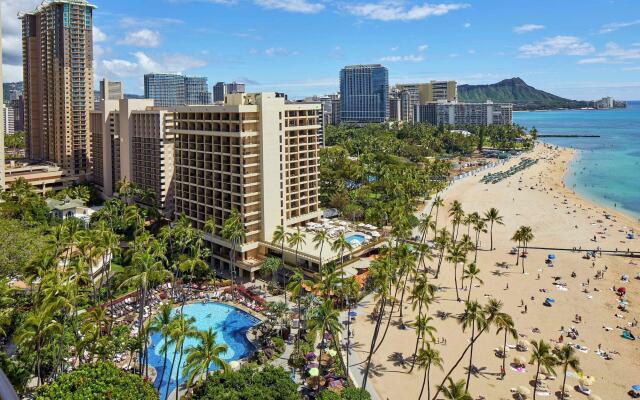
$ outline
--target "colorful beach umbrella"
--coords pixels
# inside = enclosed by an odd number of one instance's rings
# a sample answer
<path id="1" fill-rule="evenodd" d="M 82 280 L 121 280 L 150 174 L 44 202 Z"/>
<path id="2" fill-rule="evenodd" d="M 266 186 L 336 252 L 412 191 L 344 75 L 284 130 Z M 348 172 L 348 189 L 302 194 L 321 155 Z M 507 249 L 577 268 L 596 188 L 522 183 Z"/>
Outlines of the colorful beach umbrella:
<path id="1" fill-rule="evenodd" d="M 315 377 L 319 375 L 319 369 L 317 368 L 311 368 L 309 371 L 309 375 L 313 377 Z"/>
<path id="2" fill-rule="evenodd" d="M 635 391 L 640 391 L 640 384 L 636 385 L 631 386 L 631 389 Z"/>
<path id="3" fill-rule="evenodd" d="M 552 298 L 548 297 L 545 299 L 545 301 L 550 303 L 554 303 L 556 301 Z"/>

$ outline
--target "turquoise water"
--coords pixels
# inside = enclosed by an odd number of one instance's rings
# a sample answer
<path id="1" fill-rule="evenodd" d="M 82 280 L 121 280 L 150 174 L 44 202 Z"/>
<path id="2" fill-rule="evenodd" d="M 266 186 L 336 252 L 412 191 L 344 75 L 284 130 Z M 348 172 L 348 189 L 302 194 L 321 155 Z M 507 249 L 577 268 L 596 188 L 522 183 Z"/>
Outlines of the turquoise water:
<path id="1" fill-rule="evenodd" d="M 210 302 L 206 304 L 196 303 L 185 305 L 183 312 L 185 316 L 195 318 L 194 326 L 198 330 L 206 330 L 211 326 L 217 333 L 217 342 L 226 344 L 229 348 L 222 358 L 228 362 L 249 356 L 254 350 L 253 345 L 248 341 L 246 334 L 249 328 L 257 324 L 260 320 L 235 307 L 220 303 Z M 164 355 L 161 351 L 163 340 L 161 333 L 155 333 L 151 339 L 152 343 L 149 352 L 149 364 L 156 369 L 158 374 L 154 384 L 157 388 L 160 382 L 160 377 L 163 372 Z M 164 399 L 166 384 L 176 346 L 169 345 L 166 369 L 162 388 L 159 388 L 160 394 L 160 399 Z M 193 338 L 187 338 L 184 343 L 184 350 L 183 361 L 180 368 L 180 384 L 184 383 L 186 379 L 182 378 L 182 372 L 185 366 L 187 349 L 196 345 L 198 341 Z M 174 367 L 172 372 L 170 394 L 175 388 L 175 380 L 176 368 Z M 179 352 L 176 357 L 176 364 L 179 357 Z M 179 308 L 174 309 L 174 314 Z"/>
<path id="2" fill-rule="evenodd" d="M 629 102 L 627 109 L 599 110 L 572 110 L 533 112 L 514 112 L 514 122 L 527 128 L 536 127 L 540 134 L 587 134 L 600 135 L 600 138 L 542 138 L 548 143 L 582 150 L 570 168 L 566 178 L 567 187 L 574 187 L 577 193 L 602 205 L 618 209 L 632 216 L 640 217 L 640 129 L 640 102 Z"/>
<path id="3" fill-rule="evenodd" d="M 360 246 L 365 242 L 365 238 L 363 235 L 359 234 L 353 234 L 346 237 L 345 240 L 353 246 L 356 247 L 356 246 Z"/>

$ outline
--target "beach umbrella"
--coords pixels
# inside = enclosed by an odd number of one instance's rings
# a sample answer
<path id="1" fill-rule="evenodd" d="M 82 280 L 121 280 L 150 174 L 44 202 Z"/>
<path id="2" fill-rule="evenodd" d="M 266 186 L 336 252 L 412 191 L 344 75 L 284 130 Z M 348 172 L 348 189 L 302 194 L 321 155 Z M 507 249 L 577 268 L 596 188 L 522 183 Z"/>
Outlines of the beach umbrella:
<path id="1" fill-rule="evenodd" d="M 594 384 L 595 382 L 595 377 L 591 376 L 585 376 L 580 379 L 579 382 L 582 386 L 590 386 Z"/>
<path id="2" fill-rule="evenodd" d="M 318 376 L 319 374 L 319 369 L 317 368 L 311 368 L 309 371 L 309 375 L 313 377 Z"/>
<path id="3" fill-rule="evenodd" d="M 545 299 L 545 301 L 550 303 L 554 303 L 556 301 L 552 298 L 548 297 Z"/>
<path id="4" fill-rule="evenodd" d="M 518 365 L 522 365 L 526 364 L 526 359 L 524 357 L 520 356 L 516 356 L 515 358 L 514 356 L 514 364 Z"/>
<path id="5" fill-rule="evenodd" d="M 309 352 L 311 353 L 307 353 L 306 358 L 307 359 L 309 360 L 314 359 L 316 358 L 316 354 L 313 352 Z"/>
<path id="6" fill-rule="evenodd" d="M 350 311 L 349 314 L 350 317 L 355 317 L 359 314 L 355 311 Z"/>
<path id="7" fill-rule="evenodd" d="M 556 258 L 555 254 L 549 254 L 548 257 L 548 259 L 553 260 Z"/>
<path id="8" fill-rule="evenodd" d="M 626 289 L 625 287 L 621 287 L 617 289 L 617 292 L 620 294 L 624 294 L 626 293 Z"/>
<path id="9" fill-rule="evenodd" d="M 631 386 L 631 389 L 635 391 L 640 391 L 640 384 L 635 385 Z"/>
<path id="10" fill-rule="evenodd" d="M 524 386 L 519 386 L 517 389 L 517 393 L 521 395 L 526 397 L 526 396 L 530 395 L 531 392 L 530 389 Z"/>

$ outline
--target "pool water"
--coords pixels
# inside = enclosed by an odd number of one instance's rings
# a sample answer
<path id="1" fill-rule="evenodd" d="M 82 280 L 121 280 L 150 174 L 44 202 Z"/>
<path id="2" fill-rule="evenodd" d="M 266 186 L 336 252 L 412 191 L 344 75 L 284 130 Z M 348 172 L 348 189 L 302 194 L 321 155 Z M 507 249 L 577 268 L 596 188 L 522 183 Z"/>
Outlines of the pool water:
<path id="1" fill-rule="evenodd" d="M 365 242 L 365 238 L 364 235 L 360 234 L 353 234 L 346 237 L 345 240 L 353 246 L 356 247 L 356 246 L 360 246 Z"/>
<path id="2" fill-rule="evenodd" d="M 211 327 L 217 334 L 217 342 L 228 346 L 228 350 L 221 357 L 228 362 L 247 357 L 252 354 L 255 349 L 246 336 L 248 329 L 258 324 L 259 320 L 251 315 L 233 306 L 215 302 L 210 302 L 206 304 L 196 303 L 185 305 L 183 311 L 185 317 L 195 317 L 194 327 L 198 330 L 206 330 Z M 162 388 L 158 388 L 163 370 L 164 355 L 161 351 L 164 341 L 161 333 L 157 333 L 152 336 L 149 351 L 149 364 L 157 370 L 157 376 L 153 385 L 160 390 L 160 399 L 164 399 L 166 391 L 166 385 L 175 349 L 175 345 L 170 345 L 167 354 L 167 361 Z M 180 368 L 179 384 L 183 384 L 187 380 L 181 376 L 186 362 L 186 350 L 198 344 L 198 340 L 194 338 L 188 338 L 184 341 L 183 358 Z M 171 373 L 171 382 L 169 394 L 175 389 L 175 381 L 176 367 Z M 180 356 L 179 351 L 176 357 L 176 364 Z M 174 315 L 179 308 L 173 310 Z M 218 369 L 212 366 L 211 370 Z"/>

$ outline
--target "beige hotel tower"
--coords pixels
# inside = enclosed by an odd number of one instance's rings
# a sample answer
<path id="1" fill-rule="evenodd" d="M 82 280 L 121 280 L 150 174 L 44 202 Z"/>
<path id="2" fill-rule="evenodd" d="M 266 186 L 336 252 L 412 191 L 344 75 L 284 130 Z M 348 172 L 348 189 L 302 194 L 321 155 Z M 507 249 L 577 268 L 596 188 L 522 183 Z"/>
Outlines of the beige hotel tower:
<path id="1" fill-rule="evenodd" d="M 54 163 L 62 169 L 65 174 L 84 179 L 91 171 L 90 136 L 88 132 L 89 114 L 94 105 L 93 50 L 92 32 L 93 28 L 93 6 L 84 0 L 47 0 L 34 10 L 20 14 L 22 24 L 25 113 L 26 147 L 27 155 L 30 159 Z"/>
<path id="2" fill-rule="evenodd" d="M 216 232 L 220 232 L 224 221 L 234 208 L 243 216 L 246 238 L 237 251 L 236 258 L 241 276 L 247 274 L 252 278 L 267 254 L 274 230 L 280 225 L 290 228 L 320 218 L 319 196 L 318 132 L 320 128 L 320 104 L 286 102 L 284 95 L 273 93 L 226 94 L 224 105 L 181 106 L 174 110 L 174 129 L 169 129 L 175 135 L 175 212 L 186 216 L 198 229 L 203 229 L 205 222 L 211 217 L 215 220 Z M 231 244 L 216 234 L 207 235 L 207 240 L 212 241 L 214 264 L 218 271 L 228 271 Z M 311 270 L 317 267 L 306 261 L 305 267 Z"/>

